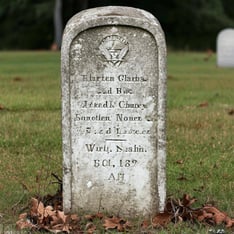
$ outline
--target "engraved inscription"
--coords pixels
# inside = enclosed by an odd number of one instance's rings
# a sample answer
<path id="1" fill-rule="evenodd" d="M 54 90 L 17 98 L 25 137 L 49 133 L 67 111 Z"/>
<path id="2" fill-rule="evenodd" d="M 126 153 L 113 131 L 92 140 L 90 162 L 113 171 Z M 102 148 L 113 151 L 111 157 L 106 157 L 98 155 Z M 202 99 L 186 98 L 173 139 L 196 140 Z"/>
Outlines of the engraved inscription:
<path id="1" fill-rule="evenodd" d="M 76 55 L 72 55 L 69 63 L 72 71 L 70 78 L 70 94 L 69 105 L 70 103 L 71 149 L 73 162 L 72 167 L 73 182 L 72 191 L 79 191 L 72 197 L 73 201 L 80 199 L 80 194 L 84 194 L 88 204 L 97 204 L 93 196 L 100 198 L 103 194 L 105 200 L 110 199 L 105 195 L 107 191 L 112 195 L 117 194 L 140 194 L 145 191 L 151 195 L 151 183 L 155 187 L 157 177 L 155 170 L 157 164 L 155 155 L 157 151 L 158 91 L 159 84 L 157 78 L 158 60 L 157 62 L 158 50 L 151 34 L 141 29 L 130 29 L 126 27 L 118 26 L 105 27 L 107 26 L 82 32 L 73 40 L 71 48 L 79 49 L 79 61 L 75 59 Z M 147 43 L 147 47 L 139 46 Z M 122 195 L 117 197 L 120 202 Z M 151 63 L 146 63 L 147 59 Z M 95 40 L 92 39 L 97 36 Z"/>

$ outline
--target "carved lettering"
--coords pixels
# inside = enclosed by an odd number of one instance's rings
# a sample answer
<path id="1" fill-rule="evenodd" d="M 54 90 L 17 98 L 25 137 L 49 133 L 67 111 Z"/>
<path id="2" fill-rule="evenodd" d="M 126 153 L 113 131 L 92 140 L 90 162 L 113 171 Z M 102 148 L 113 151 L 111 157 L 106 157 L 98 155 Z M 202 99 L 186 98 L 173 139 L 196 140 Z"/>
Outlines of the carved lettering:
<path id="1" fill-rule="evenodd" d="M 114 129 L 116 134 L 119 135 L 138 135 L 151 134 L 151 130 L 149 129 L 136 129 L 129 127 L 130 128 L 125 128 L 115 127 Z"/>
<path id="2" fill-rule="evenodd" d="M 101 114 L 95 115 L 86 116 L 82 116 L 78 114 L 77 113 L 74 120 L 75 122 L 78 121 L 111 121 L 110 116 L 102 116 Z"/>
<path id="3" fill-rule="evenodd" d="M 130 88 L 116 88 L 116 94 L 127 94 L 125 95 L 129 94 L 133 94 L 133 90 Z"/>
<path id="4" fill-rule="evenodd" d="M 105 146 L 107 145 L 98 146 L 95 144 L 85 144 L 86 148 L 88 152 L 104 152 L 109 153 L 113 151 L 109 148 L 111 147 Z"/>
<path id="5" fill-rule="evenodd" d="M 126 116 L 122 114 L 116 114 L 116 119 L 117 123 L 119 121 L 142 121 L 142 118 L 139 116 Z"/>
<path id="6" fill-rule="evenodd" d="M 118 75 L 117 79 L 119 80 L 117 81 L 124 82 L 146 82 L 147 80 L 148 79 L 142 76 L 134 75 L 136 76 L 129 76 L 125 74 L 120 74 L 122 75 Z"/>
<path id="7" fill-rule="evenodd" d="M 111 82 L 109 81 L 113 82 L 115 80 L 113 76 L 96 75 L 89 74 L 87 75 L 88 74 L 84 74 L 80 76 L 82 76 L 82 81 L 89 82 L 87 81 L 97 82 L 101 81 L 106 82 Z"/>
<path id="8" fill-rule="evenodd" d="M 131 103 L 127 101 L 120 101 L 119 103 L 119 107 L 125 109 L 138 108 L 143 109 L 147 108 L 147 105 L 143 104 L 135 103 Z"/>
<path id="9" fill-rule="evenodd" d="M 100 95 L 108 94 L 112 94 L 112 88 L 111 87 L 109 88 L 105 89 L 107 88 L 100 88 L 97 90 L 97 94 Z"/>
<path id="10" fill-rule="evenodd" d="M 119 173 L 116 175 L 113 174 L 115 173 L 111 173 L 109 177 L 108 176 L 108 180 L 112 181 L 123 182 L 124 180 L 124 173 Z"/>
<path id="11" fill-rule="evenodd" d="M 97 102 L 85 100 L 86 101 L 82 102 L 81 107 L 84 108 L 115 108 L 114 102 L 112 101 Z"/>
<path id="12" fill-rule="evenodd" d="M 130 153 L 140 153 L 147 152 L 147 151 L 143 146 L 134 144 L 133 146 L 123 147 L 125 146 L 116 145 L 116 151 L 117 153 L 121 152 Z"/>
<path id="13" fill-rule="evenodd" d="M 108 167 L 113 166 L 111 164 L 111 160 L 109 159 L 105 159 L 103 160 L 94 160 L 94 167 L 100 167 L 100 166 L 104 167 Z"/>

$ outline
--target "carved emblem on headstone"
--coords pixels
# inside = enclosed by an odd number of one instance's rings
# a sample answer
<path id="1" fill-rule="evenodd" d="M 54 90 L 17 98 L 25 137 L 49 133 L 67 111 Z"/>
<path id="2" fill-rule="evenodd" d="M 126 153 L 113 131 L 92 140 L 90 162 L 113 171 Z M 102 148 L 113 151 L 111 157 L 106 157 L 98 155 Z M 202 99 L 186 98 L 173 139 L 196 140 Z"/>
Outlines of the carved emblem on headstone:
<path id="1" fill-rule="evenodd" d="M 104 57 L 108 62 L 110 64 L 117 67 L 122 63 L 124 58 L 128 52 L 129 48 L 128 43 L 125 39 L 117 35 L 111 35 L 106 37 L 102 40 L 102 41 L 99 47 L 99 48 L 101 52 Z"/>

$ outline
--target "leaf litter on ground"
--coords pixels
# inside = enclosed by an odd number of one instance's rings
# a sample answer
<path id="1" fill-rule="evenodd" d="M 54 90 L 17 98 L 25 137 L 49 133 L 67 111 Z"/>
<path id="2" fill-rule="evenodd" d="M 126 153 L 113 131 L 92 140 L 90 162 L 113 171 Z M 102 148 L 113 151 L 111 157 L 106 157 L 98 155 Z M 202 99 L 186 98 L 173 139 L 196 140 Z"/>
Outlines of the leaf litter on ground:
<path id="1" fill-rule="evenodd" d="M 132 222 L 121 217 L 113 216 L 107 216 L 101 213 L 92 214 L 88 214 L 81 216 L 77 214 L 65 214 L 62 207 L 62 188 L 60 185 L 60 188 L 54 196 L 50 195 L 47 195 L 43 197 L 31 198 L 28 212 L 20 214 L 16 226 L 18 230 L 27 229 L 31 231 L 47 231 L 53 233 L 84 233 L 93 234 L 101 228 L 96 226 L 95 220 L 99 220 L 102 224 L 102 230 L 109 231 L 114 230 L 118 232 L 127 232 L 135 228 Z M 171 197 L 167 199 L 164 212 L 158 214 L 149 220 L 141 220 L 141 230 L 148 234 L 147 230 L 161 228 L 166 228 L 169 223 L 173 223 L 175 224 L 183 222 L 189 222 L 192 224 L 197 223 L 201 223 L 205 225 L 214 227 L 221 224 L 226 226 L 226 228 L 234 228 L 234 219 L 229 217 L 226 213 L 221 211 L 216 207 L 210 204 L 204 204 L 202 207 L 196 208 L 191 207 L 197 200 L 186 193 L 181 199 L 176 199 Z"/>

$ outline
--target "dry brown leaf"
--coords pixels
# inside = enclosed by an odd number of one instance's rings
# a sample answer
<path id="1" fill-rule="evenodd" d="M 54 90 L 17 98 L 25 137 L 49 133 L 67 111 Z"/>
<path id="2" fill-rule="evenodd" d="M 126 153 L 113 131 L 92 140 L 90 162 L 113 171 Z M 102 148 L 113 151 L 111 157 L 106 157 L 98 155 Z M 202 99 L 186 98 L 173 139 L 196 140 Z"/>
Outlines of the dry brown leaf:
<path id="1" fill-rule="evenodd" d="M 131 229 L 131 223 L 122 219 L 118 217 L 113 217 L 111 218 L 106 218 L 104 219 L 104 223 L 103 225 L 106 231 L 107 230 L 112 229 L 116 229 L 121 232 L 125 230 Z"/>
<path id="2" fill-rule="evenodd" d="M 54 211 L 52 206 L 47 206 L 44 210 L 44 217 L 50 217 L 56 215 L 56 211 Z"/>
<path id="3" fill-rule="evenodd" d="M 183 175 L 181 175 L 181 176 L 177 178 L 177 180 L 182 181 L 187 181 L 188 179 Z"/>
<path id="4" fill-rule="evenodd" d="M 83 217 L 87 220 L 92 221 L 94 219 L 94 215 L 86 215 Z"/>
<path id="5" fill-rule="evenodd" d="M 153 228 L 154 227 L 164 227 L 171 221 L 172 215 L 166 212 L 162 213 L 160 213 L 155 216 L 152 221 Z"/>
<path id="6" fill-rule="evenodd" d="M 111 217 L 113 218 L 106 218 L 104 219 L 104 223 L 103 225 L 106 230 L 112 229 L 116 229 L 118 227 L 120 220 L 120 219 L 116 217 Z"/>
<path id="7" fill-rule="evenodd" d="M 57 215 L 53 215 L 52 217 L 51 215 L 51 219 L 52 219 L 50 223 L 51 223 L 52 226 L 54 226 L 60 223 L 61 222 L 60 218 L 57 217 Z"/>
<path id="8" fill-rule="evenodd" d="M 225 222 L 227 215 L 224 213 L 220 211 L 215 207 L 211 206 L 213 207 L 209 206 L 206 206 L 202 208 L 207 212 L 208 213 L 209 213 L 213 214 L 213 218 L 215 222 L 215 224 L 219 224 L 218 225 L 224 222 Z"/>
<path id="9" fill-rule="evenodd" d="M 179 164 L 184 164 L 184 160 L 180 159 L 181 160 L 177 160 L 176 163 Z"/>
<path id="10" fill-rule="evenodd" d="M 80 220 L 79 216 L 76 214 L 72 214 L 71 213 L 70 218 L 72 221 L 76 221 L 79 222 Z"/>
<path id="11" fill-rule="evenodd" d="M 24 80 L 20 77 L 15 77 L 14 76 L 13 81 L 18 82 Z"/>
<path id="12" fill-rule="evenodd" d="M 64 232 L 70 233 L 69 228 L 67 225 L 62 224 L 58 224 L 56 225 L 51 227 L 49 231 L 50 231 L 55 233 Z"/>
<path id="13" fill-rule="evenodd" d="M 66 220 L 68 216 L 63 213 L 65 212 L 57 210 L 56 212 L 56 216 L 63 222 L 61 223 L 66 223 Z"/>
<path id="14" fill-rule="evenodd" d="M 86 219 L 90 221 L 91 221 L 96 218 L 101 219 L 105 216 L 101 213 L 97 213 L 93 215 L 91 215 L 89 214 L 84 216 L 85 218 Z"/>
<path id="15" fill-rule="evenodd" d="M 231 228 L 233 224 L 234 227 L 234 219 L 233 221 L 230 217 L 226 217 L 225 222 L 227 228 Z"/>
<path id="16" fill-rule="evenodd" d="M 189 197 L 191 196 L 187 194 L 184 194 L 182 204 L 184 205 L 182 206 L 188 207 L 192 205 L 193 203 L 197 201 L 197 199 Z"/>
<path id="17" fill-rule="evenodd" d="M 204 221 L 204 220 L 213 218 L 213 214 L 209 213 L 208 214 L 205 210 L 201 210 L 201 214 L 200 214 L 197 216 L 197 220 L 200 222 Z"/>
<path id="18" fill-rule="evenodd" d="M 6 108 L 4 106 L 0 104 L 0 110 L 4 110 Z"/>
<path id="19" fill-rule="evenodd" d="M 234 109 L 232 109 L 228 111 L 229 116 L 230 115 L 234 115 Z"/>
<path id="20" fill-rule="evenodd" d="M 123 222 L 123 226 L 124 230 L 128 230 L 132 228 L 132 224 L 128 221 L 127 220 L 124 224 Z"/>
<path id="21" fill-rule="evenodd" d="M 44 204 L 40 201 L 38 205 L 38 209 L 37 209 L 39 221 L 42 222 L 43 222 L 45 210 Z"/>
<path id="22" fill-rule="evenodd" d="M 27 219 L 28 215 L 27 213 L 23 213 L 19 215 L 19 219 L 16 223 L 16 227 L 19 231 L 20 230 L 27 228 L 31 229 L 32 228 L 36 226 L 30 222 L 31 221 Z"/>
<path id="23" fill-rule="evenodd" d="M 105 216 L 101 213 L 96 213 L 95 216 L 96 218 L 101 219 Z"/>
<path id="24" fill-rule="evenodd" d="M 87 223 L 85 229 L 88 234 L 93 234 L 96 229 L 96 227 L 92 222 L 88 222 L 90 223 Z"/>
<path id="25" fill-rule="evenodd" d="M 16 228 L 19 230 L 25 229 L 26 228 L 31 229 L 36 226 L 34 225 L 29 221 L 27 220 L 18 220 L 16 223 Z"/>
<path id="26" fill-rule="evenodd" d="M 19 219 L 22 219 L 20 220 L 25 219 L 26 219 L 28 215 L 27 213 L 23 213 L 19 215 Z"/>
<path id="27" fill-rule="evenodd" d="M 148 228 L 150 224 L 149 220 L 144 220 L 141 225 L 142 228 L 144 229 Z"/>
<path id="28" fill-rule="evenodd" d="M 204 103 L 201 103 L 197 106 L 199 107 L 203 107 L 201 108 L 208 107 L 209 103 L 208 105 L 208 102 L 202 102 Z"/>
<path id="29" fill-rule="evenodd" d="M 33 216 L 37 216 L 38 214 L 38 205 L 39 203 L 37 199 L 35 198 L 31 198 L 31 204 L 30 215 Z"/>

